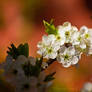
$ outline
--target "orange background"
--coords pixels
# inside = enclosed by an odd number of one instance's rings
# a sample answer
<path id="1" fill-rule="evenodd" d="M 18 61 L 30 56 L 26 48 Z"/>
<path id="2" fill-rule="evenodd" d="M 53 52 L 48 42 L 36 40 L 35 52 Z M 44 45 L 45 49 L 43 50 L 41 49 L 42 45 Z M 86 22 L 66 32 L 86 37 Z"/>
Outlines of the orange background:
<path id="1" fill-rule="evenodd" d="M 5 59 L 7 48 L 12 43 L 13 43 L 17 46 L 18 44 L 28 42 L 30 47 L 30 54 L 31 56 L 35 56 L 37 55 L 36 52 L 37 48 L 36 46 L 38 41 L 41 40 L 42 35 L 45 34 L 43 23 L 42 24 L 43 19 L 49 21 L 52 17 L 54 20 L 54 22 L 56 26 L 61 24 L 66 21 L 68 21 L 79 28 L 83 25 L 85 25 L 89 27 L 90 28 L 92 28 L 92 7 L 90 7 L 90 5 L 92 6 L 92 1 L 90 0 L 37 0 L 2 0 L 4 1 L 0 1 L 0 62 L 3 62 Z M 63 68 L 62 65 L 61 65 L 56 62 L 48 68 L 52 71 L 56 71 L 57 72 L 55 76 L 56 78 L 53 85 L 52 86 L 49 91 L 52 92 L 61 92 L 62 89 L 65 92 L 80 92 L 80 90 L 85 82 L 92 81 L 92 57 L 84 55 L 83 55 L 81 60 L 79 62 L 79 67 L 77 68 L 73 66 L 69 68 Z"/>

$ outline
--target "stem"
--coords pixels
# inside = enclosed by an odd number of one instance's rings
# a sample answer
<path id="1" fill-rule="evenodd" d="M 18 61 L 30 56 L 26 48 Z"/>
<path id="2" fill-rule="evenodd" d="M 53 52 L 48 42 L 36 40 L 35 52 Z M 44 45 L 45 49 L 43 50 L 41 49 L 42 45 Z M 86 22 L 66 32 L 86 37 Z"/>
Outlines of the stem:
<path id="1" fill-rule="evenodd" d="M 55 60 L 56 62 L 56 58 L 54 59 L 52 59 L 48 60 L 48 65 L 51 65 Z"/>
<path id="2" fill-rule="evenodd" d="M 48 66 L 52 64 L 52 63 L 56 61 L 56 57 L 55 59 L 50 59 L 47 61 L 48 65 Z M 42 71 L 46 69 L 41 68 L 41 72 Z M 47 68 L 48 68 L 48 67 L 47 66 Z"/>

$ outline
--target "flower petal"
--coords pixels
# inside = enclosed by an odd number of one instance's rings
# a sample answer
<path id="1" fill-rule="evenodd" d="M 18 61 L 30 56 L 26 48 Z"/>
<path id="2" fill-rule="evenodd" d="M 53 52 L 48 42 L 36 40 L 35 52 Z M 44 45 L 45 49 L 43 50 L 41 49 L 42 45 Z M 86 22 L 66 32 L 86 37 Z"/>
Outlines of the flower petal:
<path id="1" fill-rule="evenodd" d="M 73 65 L 77 64 L 79 60 L 77 56 L 74 56 L 71 61 L 71 62 Z"/>

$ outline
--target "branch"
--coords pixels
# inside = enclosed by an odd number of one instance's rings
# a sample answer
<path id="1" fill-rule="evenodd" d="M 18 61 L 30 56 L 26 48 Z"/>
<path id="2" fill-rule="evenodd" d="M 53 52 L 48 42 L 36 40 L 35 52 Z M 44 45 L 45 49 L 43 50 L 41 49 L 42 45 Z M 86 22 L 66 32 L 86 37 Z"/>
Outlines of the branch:
<path id="1" fill-rule="evenodd" d="M 55 59 L 49 59 L 47 62 L 49 67 L 54 61 L 55 63 L 56 59 L 56 57 Z M 41 72 L 42 71 L 46 69 L 41 68 Z M 46 70 L 48 68 L 47 66 Z"/>

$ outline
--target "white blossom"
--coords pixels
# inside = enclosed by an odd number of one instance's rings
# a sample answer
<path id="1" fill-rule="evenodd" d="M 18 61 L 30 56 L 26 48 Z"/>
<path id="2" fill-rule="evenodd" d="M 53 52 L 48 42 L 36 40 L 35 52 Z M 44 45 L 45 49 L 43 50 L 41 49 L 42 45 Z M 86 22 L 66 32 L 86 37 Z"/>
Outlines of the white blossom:
<path id="1" fill-rule="evenodd" d="M 56 35 L 52 34 L 47 36 L 44 36 L 42 37 L 42 41 L 38 43 L 37 47 L 38 47 L 39 50 L 37 52 L 44 57 L 48 59 L 53 59 L 57 58 L 57 61 L 61 63 L 63 63 L 61 64 L 65 67 L 70 67 L 68 66 L 77 64 L 80 59 L 82 54 L 85 53 L 88 55 L 91 55 L 92 53 L 92 29 L 88 29 L 86 26 L 82 26 L 79 31 L 78 28 L 76 26 L 72 26 L 70 22 L 66 22 L 64 23 L 62 24 L 64 25 L 60 25 L 57 27 L 58 33 Z M 67 44 L 68 46 L 65 45 Z"/>
<path id="2" fill-rule="evenodd" d="M 40 49 L 36 52 L 41 55 L 45 58 L 50 59 L 48 58 L 55 59 L 57 56 L 57 51 L 58 51 L 60 47 L 57 42 L 55 44 L 56 39 L 54 35 L 50 35 L 46 36 L 43 36 L 42 41 L 43 42 L 39 42 L 37 46 L 37 47 Z"/>
<path id="3" fill-rule="evenodd" d="M 91 55 L 92 53 L 92 30 L 87 28 L 86 26 L 82 26 L 80 29 L 80 38 L 81 36 L 80 44 L 79 45 L 81 49 L 85 49 L 85 50 L 87 54 L 87 55 Z"/>
<path id="4" fill-rule="evenodd" d="M 90 82 L 86 83 L 85 83 L 81 91 L 82 92 L 92 92 L 92 83 Z"/>
<path id="5" fill-rule="evenodd" d="M 69 66 L 74 65 L 78 63 L 79 59 L 75 54 L 75 48 L 71 46 L 67 48 L 68 47 L 63 46 L 63 48 L 62 46 L 59 52 L 59 54 L 57 58 L 57 59 L 60 64 L 61 62 L 63 66 L 66 67 L 71 67 Z"/>
<path id="6" fill-rule="evenodd" d="M 81 49 L 86 49 L 86 43 L 82 40 L 79 45 Z"/>
<path id="7" fill-rule="evenodd" d="M 16 70 L 17 73 L 22 71 L 23 70 L 22 67 L 27 61 L 27 58 L 23 55 L 22 55 L 18 56 L 18 57 L 13 63 L 12 68 L 12 72 L 13 74 Z"/>
<path id="8" fill-rule="evenodd" d="M 12 60 L 14 59 L 10 56 L 7 56 L 6 61 L 4 67 L 4 71 L 5 69 L 4 73 L 6 80 L 11 83 L 14 84 L 17 82 L 23 78 L 24 78 L 25 74 L 23 69 L 23 65 L 28 62 L 30 62 L 30 64 L 34 66 L 36 63 L 36 59 L 32 57 L 28 57 L 28 58 L 23 55 L 19 55 L 16 60 Z M 8 76 L 9 76 L 9 77 L 8 78 Z M 17 81 L 17 80 L 18 80 L 18 81 Z"/>
<path id="9" fill-rule="evenodd" d="M 86 36 L 84 35 L 88 33 L 88 28 L 86 26 L 82 26 L 80 29 L 80 32 L 81 36 Z"/>
<path id="10" fill-rule="evenodd" d="M 78 40 L 76 39 L 79 37 L 79 33 L 77 27 L 71 25 L 71 23 L 67 22 L 66 21 L 63 25 L 58 27 L 58 29 L 61 33 L 61 37 L 63 33 L 64 41 L 66 43 L 72 43 L 74 45 L 79 44 Z"/>
<path id="11" fill-rule="evenodd" d="M 71 35 L 71 39 L 70 43 L 72 43 L 72 45 L 79 45 L 80 43 L 79 36 L 80 38 L 79 31 L 77 30 L 75 31 L 73 31 Z"/>
<path id="12" fill-rule="evenodd" d="M 13 59 L 9 54 L 6 58 L 5 62 L 4 63 L 4 72 L 7 73 L 10 69 L 13 62 L 12 63 Z"/>
<path id="13" fill-rule="evenodd" d="M 11 83 L 15 84 L 17 79 L 21 79 L 20 80 L 22 79 L 20 78 L 24 76 L 24 72 L 22 68 L 22 66 L 26 61 L 27 63 L 27 58 L 25 56 L 21 55 L 20 56 L 19 55 L 17 59 L 13 61 L 14 60 L 11 61 L 12 63 L 10 68 L 7 73 L 6 70 L 4 73 L 7 81 Z M 9 75 L 9 79 L 8 77 Z"/>
<path id="14" fill-rule="evenodd" d="M 61 33 L 61 37 L 63 32 L 63 36 L 65 37 L 65 42 L 69 42 L 70 40 L 71 30 L 70 32 L 71 28 L 71 23 L 67 22 L 66 21 L 63 25 L 58 27 L 59 32 L 60 31 L 59 33 Z"/>
<path id="15" fill-rule="evenodd" d="M 63 30 L 62 32 L 61 26 L 58 26 L 58 34 L 56 36 L 56 43 L 57 41 L 59 45 L 63 45 L 65 42 L 65 34 Z"/>
<path id="16" fill-rule="evenodd" d="M 65 30 L 63 31 L 67 30 L 70 30 L 71 28 L 71 23 L 69 22 L 64 22 L 63 25 L 59 26 L 59 28 L 61 31 Z"/>
<path id="17" fill-rule="evenodd" d="M 36 88 L 37 82 L 37 78 L 33 76 L 34 77 L 30 77 L 30 78 L 25 76 L 23 79 L 22 77 L 20 81 L 19 79 L 16 84 L 16 87 L 15 92 L 31 92 L 29 91 L 37 92 L 37 86 Z"/>
<path id="18" fill-rule="evenodd" d="M 86 42 L 87 44 L 87 53 L 86 51 L 87 55 L 92 55 L 92 29 L 90 29 L 88 30 L 89 36 L 89 37 Z"/>

